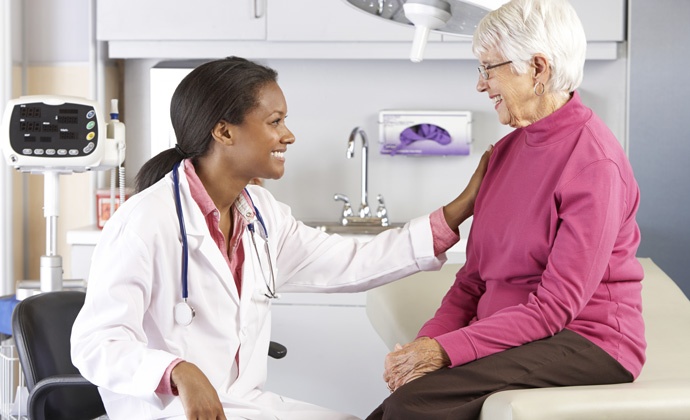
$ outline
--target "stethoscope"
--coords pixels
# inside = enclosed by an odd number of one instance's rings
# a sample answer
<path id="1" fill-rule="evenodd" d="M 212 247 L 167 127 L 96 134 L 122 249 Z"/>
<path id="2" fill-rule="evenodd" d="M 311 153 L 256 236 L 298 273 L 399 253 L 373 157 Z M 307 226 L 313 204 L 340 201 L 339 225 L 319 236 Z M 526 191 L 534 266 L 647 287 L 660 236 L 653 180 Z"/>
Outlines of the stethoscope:
<path id="1" fill-rule="evenodd" d="M 183 326 L 190 325 L 195 316 L 195 311 L 188 301 L 188 244 L 181 202 L 181 198 L 178 171 L 180 164 L 178 161 L 174 166 L 172 171 L 176 209 L 182 237 L 182 246 L 183 250 L 182 261 L 182 302 L 177 303 L 174 307 L 174 318 L 176 323 Z M 265 247 L 270 273 L 270 282 L 264 277 L 267 293 L 263 294 L 270 299 L 276 299 L 280 297 L 276 292 L 275 278 L 271 260 L 270 250 L 268 244 L 268 233 L 263 219 L 260 213 L 254 204 L 252 198 L 245 189 L 252 205 L 257 220 L 263 229 L 265 240 Z M 263 275 L 263 265 L 254 236 L 255 232 L 254 222 L 250 222 L 247 227 L 251 233 L 250 237 Z"/>

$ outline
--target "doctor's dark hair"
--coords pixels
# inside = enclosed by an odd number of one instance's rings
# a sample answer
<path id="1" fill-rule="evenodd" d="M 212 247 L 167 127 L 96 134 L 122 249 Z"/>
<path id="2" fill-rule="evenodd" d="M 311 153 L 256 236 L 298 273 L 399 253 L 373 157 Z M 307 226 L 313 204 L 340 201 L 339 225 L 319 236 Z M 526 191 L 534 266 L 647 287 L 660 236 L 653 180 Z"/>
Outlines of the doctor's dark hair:
<path id="1" fill-rule="evenodd" d="M 259 105 L 259 90 L 269 83 L 277 81 L 277 72 L 270 68 L 239 57 L 229 57 L 224 59 L 208 62 L 196 68 L 183 79 L 175 90 L 171 100 L 170 116 L 177 141 L 176 147 L 163 151 L 145 163 L 137 175 L 135 181 L 137 193 L 142 191 L 157 182 L 170 172 L 175 164 L 185 158 L 190 158 L 196 164 L 196 159 L 206 154 L 213 140 L 211 133 L 214 126 L 222 120 L 233 125 L 241 125 L 248 113 Z"/>

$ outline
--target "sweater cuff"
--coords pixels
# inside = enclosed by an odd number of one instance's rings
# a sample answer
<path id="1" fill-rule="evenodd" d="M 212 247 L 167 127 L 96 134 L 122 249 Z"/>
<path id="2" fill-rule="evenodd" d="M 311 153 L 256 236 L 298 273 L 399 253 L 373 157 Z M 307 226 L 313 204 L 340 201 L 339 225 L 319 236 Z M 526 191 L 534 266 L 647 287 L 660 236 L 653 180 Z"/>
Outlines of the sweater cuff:
<path id="1" fill-rule="evenodd" d="M 416 338 L 426 337 L 434 339 L 439 336 L 443 334 L 448 333 L 448 330 L 442 326 L 431 322 L 433 319 L 428 322 L 422 326 L 416 337 Z"/>
<path id="2" fill-rule="evenodd" d="M 460 237 L 459 234 L 451 229 L 448 225 L 443 214 L 443 207 L 442 207 L 430 214 L 430 220 L 433 239 L 434 255 L 436 256 L 446 251 L 459 241 Z"/>
<path id="3" fill-rule="evenodd" d="M 154 392 L 165 395 L 173 395 L 177 396 L 178 394 L 177 388 L 172 386 L 171 374 L 174 367 L 183 361 L 183 359 L 178 358 L 173 360 L 166 369 L 160 382 L 158 386 Z"/>
<path id="4" fill-rule="evenodd" d="M 463 329 L 459 329 L 433 338 L 441 345 L 448 355 L 451 362 L 450 367 L 455 367 L 473 361 L 477 359 L 477 351 L 468 334 Z"/>

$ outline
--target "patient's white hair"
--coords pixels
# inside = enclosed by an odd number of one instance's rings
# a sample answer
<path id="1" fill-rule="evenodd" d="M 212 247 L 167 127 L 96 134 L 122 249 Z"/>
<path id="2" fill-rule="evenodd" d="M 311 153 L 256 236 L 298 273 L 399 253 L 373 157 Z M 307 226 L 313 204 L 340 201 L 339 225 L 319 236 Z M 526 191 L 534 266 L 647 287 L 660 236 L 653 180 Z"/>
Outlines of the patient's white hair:
<path id="1" fill-rule="evenodd" d="M 514 0 L 491 12 L 481 20 L 474 34 L 472 47 L 474 55 L 478 57 L 494 49 L 507 60 L 512 61 L 512 67 L 519 75 L 528 72 L 530 59 L 539 52 L 549 59 L 551 71 L 551 78 L 546 85 L 547 91 L 567 93 L 575 90 L 582 82 L 586 48 L 586 38 L 581 22 L 572 6 L 565 0 Z"/>

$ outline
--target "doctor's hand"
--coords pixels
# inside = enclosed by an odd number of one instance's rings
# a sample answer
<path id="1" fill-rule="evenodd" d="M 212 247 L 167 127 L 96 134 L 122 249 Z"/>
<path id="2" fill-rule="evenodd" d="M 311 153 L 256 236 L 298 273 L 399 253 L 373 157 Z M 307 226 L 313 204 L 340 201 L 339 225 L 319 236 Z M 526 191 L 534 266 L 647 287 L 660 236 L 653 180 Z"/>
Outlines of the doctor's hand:
<path id="1" fill-rule="evenodd" d="M 185 413 L 186 418 L 190 420 L 227 420 L 223 408 L 216 391 L 202 371 L 198 367 L 191 363 L 187 362 L 181 362 L 173 368 L 171 375 L 171 379 L 173 383 L 177 388 Z"/>
<path id="2" fill-rule="evenodd" d="M 393 392 L 398 388 L 403 385 L 428 373 L 441 369 L 450 365 L 450 360 L 444 349 L 436 340 L 425 337 L 420 337 L 411 343 L 401 346 L 397 344 L 394 351 L 387 355 L 385 361 L 385 370 L 383 378 L 387 383 L 390 391 Z"/>
<path id="3" fill-rule="evenodd" d="M 487 169 L 490 156 L 493 151 L 493 145 L 490 145 L 486 152 L 483 154 L 479 164 L 466 187 L 463 191 L 457 198 L 443 208 L 444 216 L 449 227 L 455 232 L 461 223 L 468 218 L 473 215 L 475 201 L 481 184 Z"/>

